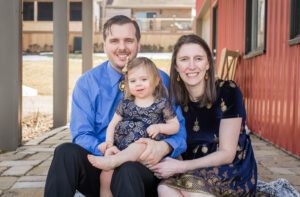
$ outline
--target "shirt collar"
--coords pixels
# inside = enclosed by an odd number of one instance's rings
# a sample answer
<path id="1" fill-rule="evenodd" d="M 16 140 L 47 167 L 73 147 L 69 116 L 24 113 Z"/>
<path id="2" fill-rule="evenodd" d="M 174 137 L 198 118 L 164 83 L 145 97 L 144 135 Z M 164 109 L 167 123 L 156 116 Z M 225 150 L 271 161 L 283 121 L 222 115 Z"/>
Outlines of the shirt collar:
<path id="1" fill-rule="evenodd" d="M 115 70 L 112 66 L 110 62 L 108 62 L 107 67 L 107 71 L 109 72 L 107 72 L 112 84 L 112 86 L 113 86 L 118 83 L 119 83 L 120 79 L 124 76 L 123 75 Z"/>

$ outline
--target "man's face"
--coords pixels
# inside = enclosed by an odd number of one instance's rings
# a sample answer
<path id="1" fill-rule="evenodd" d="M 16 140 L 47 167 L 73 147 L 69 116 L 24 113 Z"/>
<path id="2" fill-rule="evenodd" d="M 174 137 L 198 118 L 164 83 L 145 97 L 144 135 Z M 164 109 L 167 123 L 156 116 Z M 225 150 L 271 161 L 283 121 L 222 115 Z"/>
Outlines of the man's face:
<path id="1" fill-rule="evenodd" d="M 120 25 L 115 24 L 111 26 L 111 31 L 106 32 L 107 34 L 106 40 L 104 42 L 104 50 L 109 60 L 113 67 L 119 71 L 121 71 L 125 65 L 127 61 L 127 57 L 128 55 L 130 59 L 135 58 L 137 54 L 139 49 L 139 43 L 135 35 L 136 31 L 134 25 L 130 23 L 126 24 Z"/>

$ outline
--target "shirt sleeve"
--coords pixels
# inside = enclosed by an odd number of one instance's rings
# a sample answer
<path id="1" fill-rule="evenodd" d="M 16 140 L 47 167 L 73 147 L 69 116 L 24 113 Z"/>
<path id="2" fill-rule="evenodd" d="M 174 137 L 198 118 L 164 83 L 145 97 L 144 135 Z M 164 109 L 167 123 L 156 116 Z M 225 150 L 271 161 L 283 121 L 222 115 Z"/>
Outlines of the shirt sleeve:
<path id="1" fill-rule="evenodd" d="M 243 101 L 243 98 L 242 93 L 240 89 L 234 81 L 225 81 L 223 86 L 221 92 L 220 108 L 222 112 L 222 117 L 223 119 L 228 118 L 242 117 L 244 120 L 246 117 L 246 113 Z"/>
<path id="2" fill-rule="evenodd" d="M 115 112 L 117 113 L 115 114 L 121 115 L 119 116 L 123 117 L 124 112 L 123 108 L 124 109 L 123 107 L 125 103 L 123 99 L 121 100 L 120 101 L 117 107 Z"/>
<path id="3" fill-rule="evenodd" d="M 173 150 L 171 154 L 170 152 L 170 156 L 174 158 L 178 157 L 181 153 L 185 152 L 186 148 L 187 148 L 186 141 L 186 136 L 185 121 L 180 108 L 181 107 L 177 106 L 176 107 L 172 105 L 172 107 L 174 107 L 180 126 L 179 131 L 174 135 L 169 136 L 163 140 L 171 146 Z M 167 74 L 160 70 L 160 74 L 162 78 L 162 80 L 165 86 L 169 89 L 169 78 Z"/>
<path id="4" fill-rule="evenodd" d="M 174 158 L 178 157 L 181 153 L 185 152 L 186 148 L 187 148 L 186 141 L 186 136 L 185 121 L 182 114 L 181 110 L 179 106 L 177 106 L 176 109 L 176 114 L 180 124 L 180 126 L 179 130 L 176 134 L 169 136 L 163 140 L 168 143 L 173 149 L 172 153 L 169 155 Z"/>
<path id="5" fill-rule="evenodd" d="M 77 82 L 72 95 L 72 104 L 71 115 L 70 128 L 72 136 L 72 142 L 77 144 L 84 148 L 90 152 L 95 155 L 103 155 L 98 149 L 98 145 L 101 143 L 97 136 L 95 129 L 94 131 L 95 117 L 95 110 L 88 91 L 85 87 L 88 87 L 87 83 L 84 78 L 80 78 Z"/>

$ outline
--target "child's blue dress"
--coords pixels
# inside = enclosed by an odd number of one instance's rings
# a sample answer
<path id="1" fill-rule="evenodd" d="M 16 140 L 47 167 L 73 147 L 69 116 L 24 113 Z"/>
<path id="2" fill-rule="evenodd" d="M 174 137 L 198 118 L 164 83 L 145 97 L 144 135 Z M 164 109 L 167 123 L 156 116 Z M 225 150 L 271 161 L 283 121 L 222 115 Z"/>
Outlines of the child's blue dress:
<path id="1" fill-rule="evenodd" d="M 176 114 L 171 105 L 170 101 L 166 98 L 160 98 L 156 99 L 152 105 L 148 107 L 140 107 L 135 104 L 133 100 L 126 99 L 122 99 L 118 105 L 116 113 L 124 118 L 116 126 L 114 136 L 114 144 L 121 150 L 125 149 L 128 145 L 132 143 L 141 138 L 147 138 L 149 137 L 146 130 L 149 126 L 153 124 L 164 123 L 168 120 L 174 118 Z M 160 134 L 156 138 L 156 140 L 160 140 L 165 136 Z"/>

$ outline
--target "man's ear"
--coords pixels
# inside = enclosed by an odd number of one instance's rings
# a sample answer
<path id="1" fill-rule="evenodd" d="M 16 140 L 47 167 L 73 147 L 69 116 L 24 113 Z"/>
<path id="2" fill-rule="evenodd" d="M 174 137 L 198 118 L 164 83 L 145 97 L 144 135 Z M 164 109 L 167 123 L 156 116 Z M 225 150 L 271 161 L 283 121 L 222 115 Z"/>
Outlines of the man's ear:
<path id="1" fill-rule="evenodd" d="M 105 54 L 106 52 L 106 45 L 104 40 L 103 44 L 103 48 Z"/>

